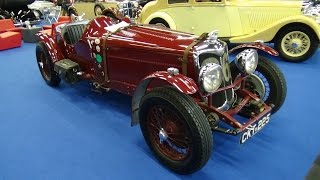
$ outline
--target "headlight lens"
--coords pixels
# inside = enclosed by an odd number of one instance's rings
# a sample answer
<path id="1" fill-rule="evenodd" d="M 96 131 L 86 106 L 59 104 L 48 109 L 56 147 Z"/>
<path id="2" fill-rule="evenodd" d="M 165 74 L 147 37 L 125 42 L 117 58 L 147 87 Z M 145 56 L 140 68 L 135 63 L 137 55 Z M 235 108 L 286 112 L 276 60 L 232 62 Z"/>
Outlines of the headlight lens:
<path id="1" fill-rule="evenodd" d="M 137 1 L 134 1 L 133 4 L 133 5 L 136 9 L 139 5 Z"/>
<path id="2" fill-rule="evenodd" d="M 237 55 L 236 58 L 235 62 L 238 69 L 244 73 L 251 74 L 255 71 L 258 63 L 258 54 L 256 50 L 254 49 L 246 49 Z"/>
<path id="3" fill-rule="evenodd" d="M 221 66 L 213 63 L 209 63 L 201 67 L 199 77 L 199 84 L 201 85 L 201 89 L 207 93 L 212 93 L 216 91 L 220 86 L 222 82 L 222 73 Z"/>

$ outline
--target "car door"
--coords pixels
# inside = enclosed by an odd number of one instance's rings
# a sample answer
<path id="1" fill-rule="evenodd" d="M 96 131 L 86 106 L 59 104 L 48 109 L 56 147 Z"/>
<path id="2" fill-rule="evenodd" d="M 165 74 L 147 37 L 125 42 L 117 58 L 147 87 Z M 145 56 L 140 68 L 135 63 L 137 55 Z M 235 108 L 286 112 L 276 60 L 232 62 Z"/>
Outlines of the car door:
<path id="1" fill-rule="evenodd" d="M 189 2 L 191 0 L 168 0 L 167 3 L 168 3 L 166 8 L 159 11 L 162 11 L 166 13 L 173 19 L 177 29 L 178 30 L 186 32 L 192 32 L 192 29 L 193 25 L 191 22 L 195 21 L 194 16 L 190 16 L 191 10 L 191 6 Z"/>
<path id="2" fill-rule="evenodd" d="M 193 19 L 194 31 L 195 34 L 200 34 L 204 32 L 210 32 L 213 30 L 218 30 L 219 32 L 219 37 L 230 37 L 231 35 L 230 24 L 228 13 L 224 0 L 195 0 L 192 4 L 191 11 L 191 15 L 195 17 L 191 18 Z"/>

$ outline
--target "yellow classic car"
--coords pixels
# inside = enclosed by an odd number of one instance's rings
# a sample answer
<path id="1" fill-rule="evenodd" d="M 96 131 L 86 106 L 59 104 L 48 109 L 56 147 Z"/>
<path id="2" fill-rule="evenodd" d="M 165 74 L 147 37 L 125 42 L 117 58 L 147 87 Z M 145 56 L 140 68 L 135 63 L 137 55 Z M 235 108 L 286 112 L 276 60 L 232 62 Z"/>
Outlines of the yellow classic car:
<path id="1" fill-rule="evenodd" d="M 309 2 L 295 1 L 265 0 L 254 1 L 252 0 L 156 0 L 148 3 L 144 6 L 139 17 L 137 18 L 137 22 L 147 24 L 156 24 L 168 27 L 176 30 L 188 32 L 199 35 L 204 32 L 209 32 L 216 28 L 219 32 L 220 38 L 224 38 L 228 43 L 246 43 L 261 40 L 265 42 L 272 42 L 282 58 L 288 61 L 299 62 L 306 60 L 315 53 L 318 47 L 320 36 L 320 18 L 318 18 L 320 9 L 318 4 L 319 0 L 307 1 Z"/>

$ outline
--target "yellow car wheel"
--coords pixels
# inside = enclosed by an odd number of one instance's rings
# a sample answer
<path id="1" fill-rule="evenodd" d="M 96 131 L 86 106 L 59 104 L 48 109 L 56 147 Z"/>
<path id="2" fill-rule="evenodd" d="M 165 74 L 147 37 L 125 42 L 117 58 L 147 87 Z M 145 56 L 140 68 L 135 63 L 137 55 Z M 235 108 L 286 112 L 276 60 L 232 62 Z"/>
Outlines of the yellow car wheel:
<path id="1" fill-rule="evenodd" d="M 280 56 L 281 57 L 286 60 L 292 62 L 301 62 L 306 60 L 311 56 L 313 55 L 316 50 L 318 46 L 319 41 L 317 37 L 313 31 L 309 28 L 304 26 L 298 27 L 290 26 L 280 31 L 276 39 L 275 40 L 275 49 L 279 52 Z"/>
<path id="2" fill-rule="evenodd" d="M 95 16 L 99 16 L 103 14 L 102 13 L 105 8 L 103 4 L 101 3 L 97 3 L 94 7 L 94 12 Z"/>
<path id="3" fill-rule="evenodd" d="M 311 43 L 311 41 L 308 35 L 303 32 L 299 31 L 294 31 L 285 35 L 281 42 L 281 48 L 286 51 L 284 52 L 290 56 L 294 57 L 298 57 L 301 56 L 307 52 L 310 47 Z"/>

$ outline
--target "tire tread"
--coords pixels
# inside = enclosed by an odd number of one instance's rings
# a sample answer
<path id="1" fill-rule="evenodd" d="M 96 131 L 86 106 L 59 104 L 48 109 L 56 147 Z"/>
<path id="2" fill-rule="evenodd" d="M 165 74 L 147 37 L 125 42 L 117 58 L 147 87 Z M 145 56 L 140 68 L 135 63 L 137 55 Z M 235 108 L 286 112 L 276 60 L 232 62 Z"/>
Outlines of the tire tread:
<path id="1" fill-rule="evenodd" d="M 150 98 L 154 98 L 155 97 L 167 100 L 173 105 L 172 102 L 179 102 L 174 104 L 176 109 L 181 110 L 181 115 L 186 113 L 190 115 L 193 120 L 194 125 L 187 121 L 188 125 L 192 130 L 190 131 L 199 131 L 192 140 L 198 140 L 198 142 L 194 142 L 195 144 L 199 144 L 203 147 L 199 147 L 201 154 L 197 161 L 192 161 L 190 165 L 186 168 L 175 168 L 169 167 L 174 171 L 180 174 L 189 174 L 194 172 L 200 169 L 206 164 L 210 157 L 212 149 L 212 133 L 208 122 L 202 110 L 194 101 L 191 97 L 171 88 L 159 87 L 161 88 L 156 88 L 144 96 L 142 100 L 140 105 Z M 167 161 L 160 157 L 156 157 L 165 164 L 169 163 Z M 152 145 L 147 141 L 150 147 Z M 143 127 L 141 131 L 144 131 Z"/>

